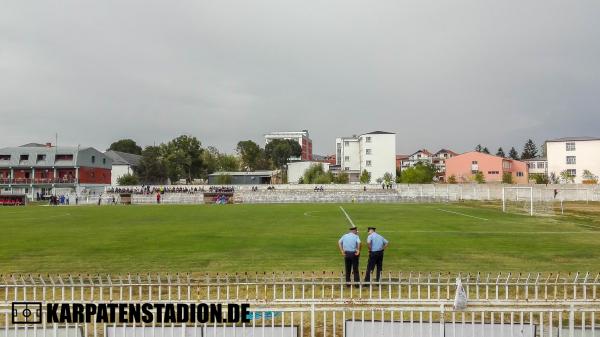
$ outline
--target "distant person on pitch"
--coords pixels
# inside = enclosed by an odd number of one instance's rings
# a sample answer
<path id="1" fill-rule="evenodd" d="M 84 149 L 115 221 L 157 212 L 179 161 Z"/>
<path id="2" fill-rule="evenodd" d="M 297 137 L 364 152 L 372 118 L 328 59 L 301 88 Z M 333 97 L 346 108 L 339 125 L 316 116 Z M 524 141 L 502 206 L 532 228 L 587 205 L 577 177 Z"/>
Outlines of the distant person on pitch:
<path id="1" fill-rule="evenodd" d="M 371 271 L 372 273 L 376 266 L 377 268 L 376 277 L 375 281 L 379 282 L 381 273 L 384 254 L 384 250 L 388 247 L 388 241 L 382 236 L 376 233 L 376 227 L 368 227 L 368 236 L 367 241 L 369 252 L 369 256 L 367 268 L 365 276 L 365 282 L 370 282 Z"/>
<path id="2" fill-rule="evenodd" d="M 352 270 L 354 282 L 358 284 L 360 282 L 359 267 L 359 261 L 361 246 L 361 242 L 359 236 L 357 235 L 358 231 L 356 226 L 349 227 L 349 232 L 342 236 L 338 242 L 338 246 L 341 253 L 344 257 L 345 265 L 345 275 L 347 286 L 350 286 L 350 274 Z"/>

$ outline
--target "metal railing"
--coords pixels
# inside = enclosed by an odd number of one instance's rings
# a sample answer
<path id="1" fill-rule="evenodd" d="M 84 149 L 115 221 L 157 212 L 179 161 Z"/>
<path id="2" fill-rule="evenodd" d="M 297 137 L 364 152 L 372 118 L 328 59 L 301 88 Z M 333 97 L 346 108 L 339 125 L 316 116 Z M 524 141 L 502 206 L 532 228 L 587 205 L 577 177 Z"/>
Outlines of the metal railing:
<path id="1" fill-rule="evenodd" d="M 255 303 L 352 303 L 358 304 L 407 303 L 450 303 L 454 297 L 456 278 L 460 278 L 471 303 L 479 304 L 510 303 L 526 303 L 530 305 L 544 305 L 552 302 L 589 303 L 600 303 L 600 274 L 583 273 L 565 274 L 504 274 L 478 273 L 474 274 L 385 273 L 379 282 L 348 284 L 342 274 L 328 273 L 310 273 L 290 274 L 282 273 L 204 274 L 139 274 L 117 275 L 4 275 L 0 276 L 0 301 L 36 300 L 53 301 L 121 301 L 125 300 L 168 301 L 195 301 L 199 299 L 226 301 L 246 300 Z"/>
<path id="2" fill-rule="evenodd" d="M 79 181 L 75 178 L 0 178 L 0 184 L 28 185 L 31 184 L 75 184 Z"/>
<path id="3" fill-rule="evenodd" d="M 351 337 L 424 336 L 571 336 L 600 336 L 600 313 L 599 274 L 584 273 L 564 274 L 493 274 L 387 273 L 380 282 L 347 285 L 342 275 L 329 273 L 253 273 L 233 274 L 150 274 L 106 275 L 0 275 L 0 337 L 43 336 L 53 337 L 126 336 L 154 337 L 197 336 L 346 336 Z M 31 301 L 45 303 L 172 303 L 180 304 L 203 303 L 250 303 L 250 322 L 233 324 L 192 322 L 184 323 L 80 323 L 48 324 L 43 318 L 41 324 L 12 324 L 12 304 L 18 301 Z M 452 308 L 456 277 L 461 279 L 469 298 L 466 310 L 456 311 Z"/>

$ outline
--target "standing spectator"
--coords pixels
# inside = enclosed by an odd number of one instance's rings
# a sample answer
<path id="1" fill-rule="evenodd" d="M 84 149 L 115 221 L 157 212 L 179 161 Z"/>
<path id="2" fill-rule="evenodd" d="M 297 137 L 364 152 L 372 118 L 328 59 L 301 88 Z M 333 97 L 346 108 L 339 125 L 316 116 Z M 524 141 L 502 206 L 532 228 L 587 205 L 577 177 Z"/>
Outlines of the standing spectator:
<path id="1" fill-rule="evenodd" d="M 383 258 L 384 256 L 384 251 L 387 247 L 389 242 L 382 236 L 376 233 L 376 227 L 368 227 L 368 236 L 367 241 L 369 252 L 369 256 L 367 268 L 365 276 L 365 282 L 370 282 L 370 275 L 373 270 L 377 267 L 376 277 L 375 280 L 379 282 L 382 269 Z"/>
<path id="2" fill-rule="evenodd" d="M 359 268 L 359 261 L 361 246 L 361 242 L 359 236 L 357 235 L 358 231 L 356 226 L 349 227 L 349 232 L 342 236 L 338 242 L 338 246 L 345 262 L 345 275 L 347 286 L 348 288 L 350 285 L 350 276 L 351 270 L 353 274 L 353 278 L 355 283 L 360 283 Z"/>
<path id="3" fill-rule="evenodd" d="M 161 195 L 159 191 L 156 195 L 156 198 L 157 204 L 160 204 L 161 199 Z"/>

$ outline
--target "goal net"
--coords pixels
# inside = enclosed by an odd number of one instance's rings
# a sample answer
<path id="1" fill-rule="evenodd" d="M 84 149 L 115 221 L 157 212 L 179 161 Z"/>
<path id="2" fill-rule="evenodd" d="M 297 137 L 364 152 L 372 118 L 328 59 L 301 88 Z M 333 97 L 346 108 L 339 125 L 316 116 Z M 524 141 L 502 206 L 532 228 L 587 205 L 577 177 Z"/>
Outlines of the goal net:
<path id="1" fill-rule="evenodd" d="M 555 209 L 553 200 L 549 199 L 542 190 L 536 190 L 532 187 L 503 187 L 502 194 L 502 211 L 508 213 L 518 213 L 532 215 L 551 215 L 555 214 Z"/>

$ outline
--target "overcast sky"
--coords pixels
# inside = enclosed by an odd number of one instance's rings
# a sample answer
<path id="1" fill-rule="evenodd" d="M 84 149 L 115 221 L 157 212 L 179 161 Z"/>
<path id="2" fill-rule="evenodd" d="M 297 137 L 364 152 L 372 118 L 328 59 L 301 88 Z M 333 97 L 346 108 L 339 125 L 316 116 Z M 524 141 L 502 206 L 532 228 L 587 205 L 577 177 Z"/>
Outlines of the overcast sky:
<path id="1" fill-rule="evenodd" d="M 334 153 L 335 137 L 380 130 L 397 132 L 397 153 L 409 153 L 424 147 L 434 151 L 443 146 L 458 151 L 470 150 L 479 142 L 494 151 L 499 147 L 521 146 L 531 136 L 538 144 L 549 138 L 568 136 L 600 136 L 600 1 L 486 1 L 426 0 L 404 1 L 303 0 L 133 1 L 39 1 L 3 0 L 0 9 L 0 146 L 12 146 L 30 142 L 54 141 L 56 131 L 61 145 L 90 145 L 103 150 L 116 139 L 131 138 L 144 145 L 163 142 L 183 133 L 197 136 L 204 145 L 213 145 L 223 151 L 232 152 L 238 140 L 251 139 L 263 143 L 262 135 L 270 131 L 309 129 L 316 154 Z"/>

